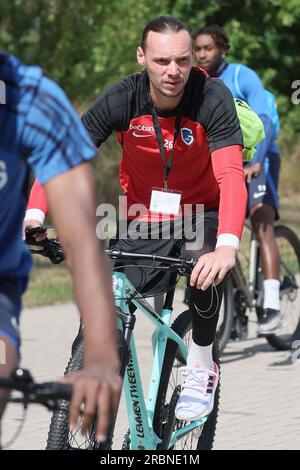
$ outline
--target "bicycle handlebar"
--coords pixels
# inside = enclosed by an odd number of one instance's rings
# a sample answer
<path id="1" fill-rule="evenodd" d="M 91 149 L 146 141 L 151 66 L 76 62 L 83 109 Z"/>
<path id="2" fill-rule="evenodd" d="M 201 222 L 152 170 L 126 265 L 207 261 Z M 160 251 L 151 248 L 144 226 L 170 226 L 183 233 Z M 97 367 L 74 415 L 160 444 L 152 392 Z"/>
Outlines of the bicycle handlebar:
<path id="1" fill-rule="evenodd" d="M 8 402 L 29 404 L 30 403 L 41 404 L 50 410 L 54 410 L 57 401 L 61 399 L 70 401 L 72 394 L 72 385 L 68 384 L 62 384 L 55 382 L 35 383 L 29 371 L 25 369 L 17 368 L 10 379 L 0 378 L 0 387 L 12 390 L 17 390 L 23 394 L 23 398 L 12 398 L 8 400 Z"/>
<path id="2" fill-rule="evenodd" d="M 164 264 L 157 267 L 158 270 L 172 271 L 176 271 L 181 275 L 189 275 L 197 262 L 193 258 L 189 259 L 181 257 L 170 257 L 153 254 L 153 255 L 146 253 L 133 253 L 121 251 L 121 250 L 112 248 L 105 251 L 112 260 L 141 260 L 148 261 L 146 260 L 157 261 Z M 55 264 L 61 263 L 65 258 L 63 250 L 57 238 L 47 238 L 41 241 L 36 241 L 33 235 L 40 233 L 46 233 L 48 228 L 42 227 L 37 228 L 29 229 L 26 230 L 26 242 L 29 246 L 31 253 L 38 254 L 47 257 Z"/>
<path id="3" fill-rule="evenodd" d="M 33 228 L 27 228 L 25 232 L 26 238 L 26 242 L 29 246 L 31 253 L 40 255 L 49 258 L 53 264 L 59 264 L 65 260 L 64 252 L 57 238 L 47 238 L 38 242 L 34 237 L 34 235 L 39 234 L 47 234 L 47 227 L 37 227 Z"/>
<path id="4" fill-rule="evenodd" d="M 154 255 L 143 253 L 136 253 L 124 252 L 118 249 L 110 249 L 105 251 L 110 257 L 111 259 L 122 260 L 145 260 L 157 261 L 166 265 L 164 266 L 159 266 L 155 269 L 170 271 L 177 271 L 183 275 L 189 275 L 194 266 L 195 266 L 196 262 L 193 258 L 189 259 L 182 257 L 170 257 L 162 256 L 154 254 Z"/>

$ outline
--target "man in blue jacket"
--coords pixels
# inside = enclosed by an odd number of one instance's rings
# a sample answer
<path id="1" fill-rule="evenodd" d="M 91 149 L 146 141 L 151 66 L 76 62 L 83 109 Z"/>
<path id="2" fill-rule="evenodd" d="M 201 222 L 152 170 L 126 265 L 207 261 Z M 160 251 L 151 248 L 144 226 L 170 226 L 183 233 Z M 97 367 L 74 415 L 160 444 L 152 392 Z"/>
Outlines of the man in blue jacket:
<path id="1" fill-rule="evenodd" d="M 97 412 L 97 439 L 104 442 L 112 412 L 120 390 L 120 381 L 117 375 L 118 361 L 115 333 L 116 320 L 109 268 L 96 236 L 96 210 L 93 174 L 90 161 L 97 153 L 87 133 L 64 93 L 56 84 L 44 76 L 41 68 L 24 66 L 18 59 L 0 52 L 0 78 L 2 89 L 0 108 L 0 344 L 2 353 L 0 359 L 0 377 L 8 377 L 19 362 L 20 335 L 18 326 L 21 307 L 21 297 L 26 287 L 31 266 L 31 256 L 22 238 L 22 227 L 26 203 L 25 194 L 28 173 L 30 166 L 45 186 L 54 221 L 65 251 L 68 264 L 73 275 L 76 298 L 85 328 L 85 362 L 83 370 L 67 379 L 73 383 L 73 393 L 70 411 L 71 425 L 76 425 L 81 403 L 85 403 L 83 433 L 87 430 L 93 415 Z M 0 388 L 0 418 L 8 395 Z"/>
<path id="2" fill-rule="evenodd" d="M 278 195 L 277 191 L 280 167 L 280 156 L 278 146 L 276 142 L 279 129 L 279 122 L 274 96 L 266 90 L 257 74 L 250 68 L 242 64 L 230 63 L 226 62 L 226 55 L 230 46 L 228 37 L 223 29 L 217 25 L 211 25 L 200 29 L 194 33 L 195 57 L 198 65 L 205 69 L 211 76 L 222 79 L 235 97 L 246 101 L 262 120 L 265 128 L 265 138 L 257 147 L 257 151 L 252 162 L 245 167 L 245 175 L 248 186 L 248 204 L 250 219 L 260 246 L 264 279 L 264 297 L 263 310 L 259 312 L 260 334 L 273 334 L 280 326 L 281 320 L 279 290 L 280 286 L 279 275 L 279 253 L 274 233 L 274 221 L 279 218 L 278 207 Z"/>

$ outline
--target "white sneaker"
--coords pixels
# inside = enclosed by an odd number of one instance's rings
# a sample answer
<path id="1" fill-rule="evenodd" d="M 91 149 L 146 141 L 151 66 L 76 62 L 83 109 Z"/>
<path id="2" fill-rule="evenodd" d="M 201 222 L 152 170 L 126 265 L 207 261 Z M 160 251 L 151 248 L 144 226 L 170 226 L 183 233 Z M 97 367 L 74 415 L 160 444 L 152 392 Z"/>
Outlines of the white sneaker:
<path id="1" fill-rule="evenodd" d="M 213 409 L 215 392 L 218 384 L 219 376 L 219 369 L 216 363 L 214 363 L 214 370 L 212 370 L 205 368 L 185 366 L 180 369 L 184 378 L 180 396 L 175 409 L 175 415 L 178 420 L 193 421 L 206 417 Z"/>
<path id="2" fill-rule="evenodd" d="M 268 308 L 263 311 L 263 315 L 259 318 L 259 334 L 264 335 L 276 333 L 282 326 L 282 324 L 283 316 L 279 310 L 271 309 L 272 308 Z"/>

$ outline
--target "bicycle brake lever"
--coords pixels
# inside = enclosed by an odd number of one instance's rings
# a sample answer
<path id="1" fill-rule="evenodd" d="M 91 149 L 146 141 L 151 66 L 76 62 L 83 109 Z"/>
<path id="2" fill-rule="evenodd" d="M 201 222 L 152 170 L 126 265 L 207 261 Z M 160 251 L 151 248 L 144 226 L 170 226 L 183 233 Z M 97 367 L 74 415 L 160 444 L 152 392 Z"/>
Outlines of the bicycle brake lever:
<path id="1" fill-rule="evenodd" d="M 43 234 L 47 233 L 47 229 L 48 228 L 40 226 L 42 227 L 27 227 L 25 230 L 25 240 L 27 244 L 32 244 L 34 245 L 39 243 L 35 238 L 34 236 L 37 234 Z"/>

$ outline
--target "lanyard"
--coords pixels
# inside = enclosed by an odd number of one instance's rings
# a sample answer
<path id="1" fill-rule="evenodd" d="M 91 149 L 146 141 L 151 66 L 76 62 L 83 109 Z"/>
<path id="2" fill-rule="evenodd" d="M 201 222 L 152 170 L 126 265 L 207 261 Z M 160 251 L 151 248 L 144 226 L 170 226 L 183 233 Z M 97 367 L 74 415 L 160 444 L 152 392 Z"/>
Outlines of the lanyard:
<path id="1" fill-rule="evenodd" d="M 176 113 L 175 126 L 173 143 L 170 154 L 167 164 L 165 164 L 166 159 L 165 158 L 164 146 L 163 137 L 162 131 L 159 123 L 157 113 L 154 107 L 152 105 L 152 115 L 155 132 L 158 145 L 163 165 L 164 171 L 164 190 L 168 190 L 168 177 L 172 167 L 174 148 L 176 140 L 179 134 L 180 128 L 181 114 L 179 111 Z"/>

